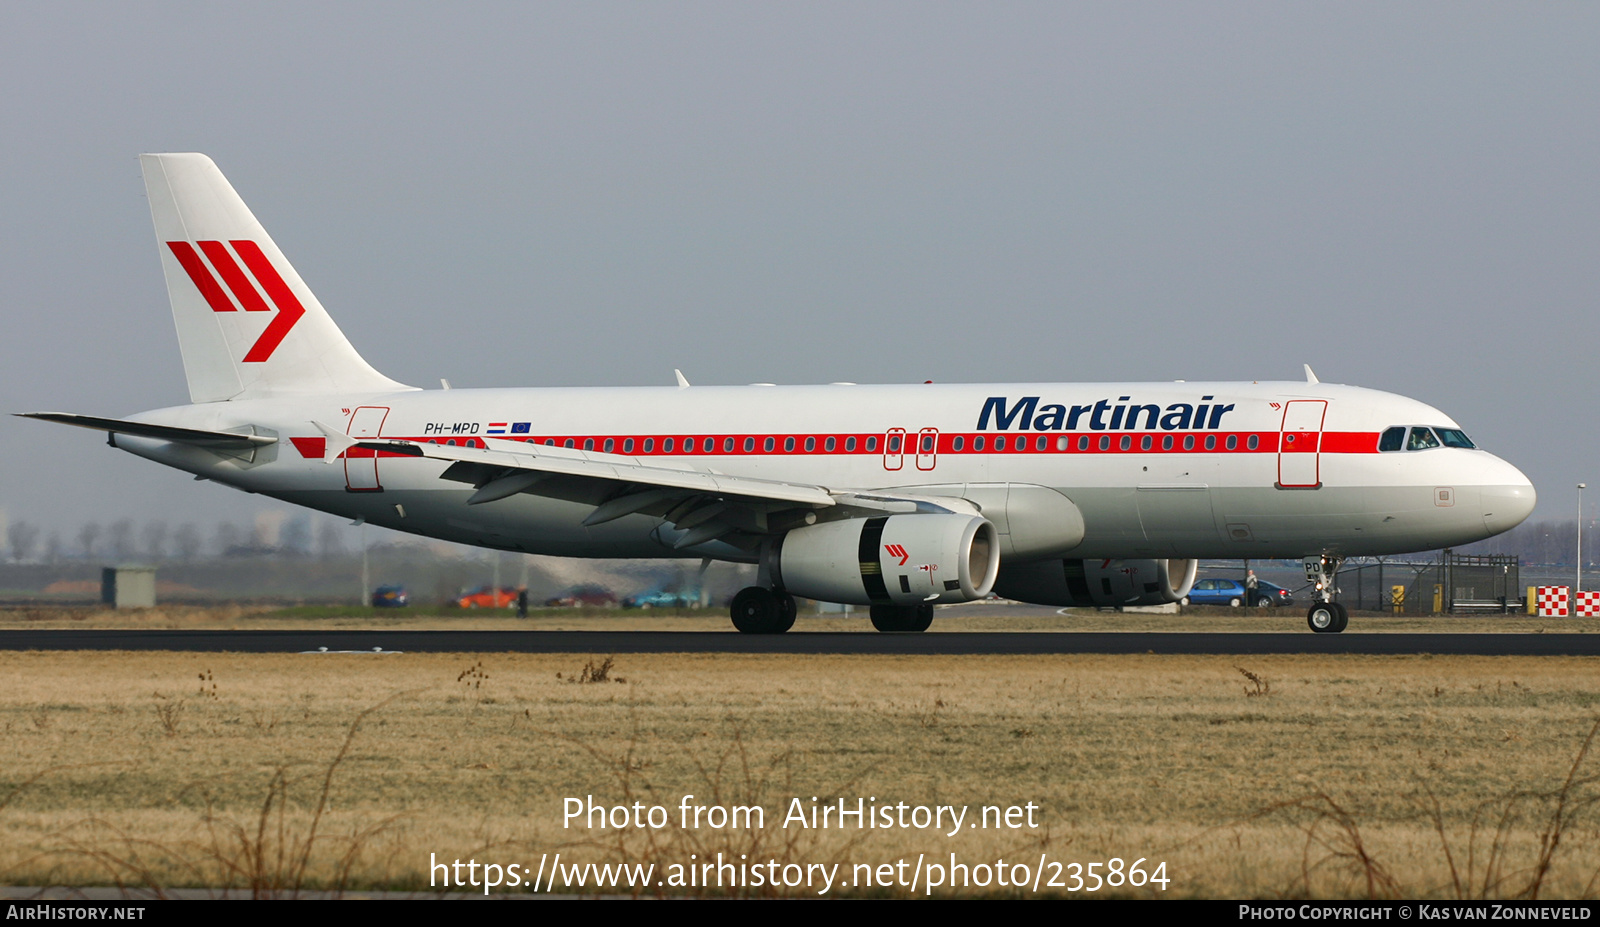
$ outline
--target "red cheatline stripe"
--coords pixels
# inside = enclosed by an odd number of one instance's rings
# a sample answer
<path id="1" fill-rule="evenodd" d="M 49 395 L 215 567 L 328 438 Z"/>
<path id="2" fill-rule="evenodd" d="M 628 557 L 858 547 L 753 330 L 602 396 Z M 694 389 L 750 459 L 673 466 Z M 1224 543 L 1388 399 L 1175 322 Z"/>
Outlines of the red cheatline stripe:
<path id="1" fill-rule="evenodd" d="M 263 362 L 268 359 L 306 311 L 255 242 L 248 240 L 231 240 L 231 244 L 262 286 L 279 311 L 243 359 L 244 362 Z"/>
<path id="2" fill-rule="evenodd" d="M 248 311 L 270 311 L 270 307 L 264 302 L 254 287 L 239 267 L 226 247 L 219 241 L 198 241 L 199 247 L 209 259 L 244 309 Z"/>
<path id="3" fill-rule="evenodd" d="M 192 246 L 187 241 L 173 241 L 167 243 L 179 262 L 214 312 L 232 312 L 237 310 L 225 294 Z"/>
<path id="4" fill-rule="evenodd" d="M 1142 447 L 1143 432 L 1099 432 L 1089 435 L 1068 433 L 1065 448 L 1058 443 L 1059 433 L 1052 433 L 1044 448 L 1037 447 L 1037 433 L 967 433 L 941 433 L 937 454 L 961 456 L 1040 456 L 1278 454 L 1279 432 L 1188 432 L 1173 434 L 1173 447 L 1164 447 L 1162 440 L 1167 434 L 1152 435 L 1152 448 Z M 850 456 L 883 457 L 882 432 L 867 434 L 684 435 L 680 432 L 668 435 L 488 435 L 488 440 L 503 440 L 542 446 L 548 441 L 561 447 L 570 439 L 574 448 L 604 450 L 604 441 L 614 441 L 612 452 L 628 456 L 771 456 L 804 457 Z M 1350 454 L 1376 454 L 1377 432 L 1323 432 L 1319 445 L 1317 432 L 1299 432 L 1292 451 Z M 452 442 L 465 447 L 490 447 L 484 436 L 445 435 L 392 436 L 399 440 L 446 445 Z M 666 439 L 695 442 L 693 451 L 678 442 L 670 452 L 664 449 Z M 888 457 L 918 457 L 915 447 L 889 453 Z M 997 437 L 1007 437 L 1007 448 L 995 450 L 992 442 Z M 804 438 L 817 438 L 815 450 L 804 451 Z M 784 451 L 784 438 L 796 437 L 794 450 Z M 854 450 L 845 450 L 845 440 L 851 437 L 858 439 Z M 705 451 L 703 442 L 708 437 L 715 439 L 714 450 Z M 979 437 L 986 439 L 985 449 L 977 450 L 972 446 Z M 744 450 L 744 438 L 754 438 L 754 450 Z M 827 451 L 825 441 L 830 437 L 837 439 L 834 450 Z M 1194 447 L 1184 448 L 1183 439 L 1195 437 Z M 774 438 L 774 449 L 765 451 L 765 439 Z M 734 438 L 732 450 L 724 450 L 724 439 Z M 1216 438 L 1213 448 L 1205 448 L 1205 437 Z M 881 439 L 872 449 L 867 448 L 868 438 Z M 625 440 L 635 441 L 633 450 L 624 450 Z M 964 440 L 961 450 L 954 447 L 955 438 Z M 1105 449 L 1098 446 L 1101 436 L 1108 440 Z M 1129 447 L 1121 447 L 1122 437 L 1129 437 Z M 642 444 L 651 440 L 652 448 L 646 452 Z M 1230 436 L 1236 440 L 1231 449 L 1226 442 Z M 1020 446 L 1017 438 L 1031 438 Z M 1081 448 L 1079 438 L 1089 439 Z M 1249 443 L 1253 437 L 1257 443 L 1253 448 Z"/>

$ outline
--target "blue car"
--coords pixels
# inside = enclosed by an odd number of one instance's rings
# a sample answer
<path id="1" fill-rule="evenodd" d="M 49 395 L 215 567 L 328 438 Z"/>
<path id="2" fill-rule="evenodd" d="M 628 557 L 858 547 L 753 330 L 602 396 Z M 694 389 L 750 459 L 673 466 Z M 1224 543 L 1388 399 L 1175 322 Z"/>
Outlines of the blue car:
<path id="1" fill-rule="evenodd" d="M 1229 579 L 1210 578 L 1196 581 L 1188 596 L 1181 600 L 1182 605 L 1214 605 L 1238 607 L 1245 604 L 1247 594 L 1243 581 Z M 1256 591 L 1257 600 L 1253 604 L 1259 607 L 1287 606 L 1293 604 L 1293 597 L 1289 590 L 1271 583 L 1260 581 Z"/>

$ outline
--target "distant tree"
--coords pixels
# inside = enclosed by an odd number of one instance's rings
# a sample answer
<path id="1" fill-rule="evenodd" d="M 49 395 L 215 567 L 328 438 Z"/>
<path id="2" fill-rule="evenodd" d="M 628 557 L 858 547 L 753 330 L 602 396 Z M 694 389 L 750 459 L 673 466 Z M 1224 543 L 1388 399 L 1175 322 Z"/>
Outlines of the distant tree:
<path id="1" fill-rule="evenodd" d="M 129 519 L 120 519 L 109 526 L 108 540 L 111 550 L 111 555 L 118 560 L 124 560 L 132 557 L 135 553 L 133 537 L 133 522 Z"/>
<path id="2" fill-rule="evenodd" d="M 146 522 L 141 531 L 141 541 L 147 558 L 154 563 L 164 559 L 166 542 L 168 535 L 168 527 L 166 521 L 158 521 Z"/>
<path id="3" fill-rule="evenodd" d="M 7 526 L 7 542 L 10 549 L 12 559 L 16 562 L 20 562 L 31 557 L 33 548 L 38 538 L 39 530 L 35 525 L 25 521 L 17 521 Z"/>
<path id="4" fill-rule="evenodd" d="M 202 544 L 199 534 L 194 524 L 190 523 L 185 523 L 178 528 L 173 536 L 173 542 L 180 560 L 187 562 L 193 561 L 200 551 Z"/>
<path id="5" fill-rule="evenodd" d="M 229 522 L 220 522 L 217 527 L 214 544 L 216 552 L 221 556 L 226 556 L 241 544 L 241 534 L 238 527 Z"/>
<path id="6" fill-rule="evenodd" d="M 283 551 L 299 554 L 309 553 L 311 548 L 311 536 L 310 517 L 303 513 L 297 513 L 289 518 L 284 524 L 280 537 L 280 547 Z"/>
<path id="7" fill-rule="evenodd" d="M 95 545 L 102 531 L 101 526 L 96 522 L 89 522 L 82 526 L 77 535 L 78 544 L 82 551 L 85 559 L 93 559 L 95 552 Z"/>
<path id="8" fill-rule="evenodd" d="M 334 522 L 329 520 L 323 520 L 318 528 L 317 549 L 319 556 L 326 558 L 335 557 L 343 554 L 344 550 L 338 525 Z"/>
<path id="9" fill-rule="evenodd" d="M 47 540 L 44 557 L 45 562 L 51 564 L 57 563 L 61 560 L 63 555 L 62 542 L 59 534 L 52 531 Z"/>

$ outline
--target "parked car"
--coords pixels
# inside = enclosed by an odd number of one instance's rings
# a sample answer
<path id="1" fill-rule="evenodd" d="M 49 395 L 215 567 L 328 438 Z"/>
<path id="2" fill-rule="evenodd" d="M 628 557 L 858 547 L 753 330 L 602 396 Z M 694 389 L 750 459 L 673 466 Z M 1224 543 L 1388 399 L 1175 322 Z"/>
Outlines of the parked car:
<path id="1" fill-rule="evenodd" d="M 395 585 L 385 585 L 377 588 L 373 593 L 371 599 L 371 605 L 378 608 L 397 607 L 406 607 L 409 601 L 408 596 L 403 586 Z"/>
<path id="2" fill-rule="evenodd" d="M 618 603 L 616 596 L 607 588 L 594 584 L 582 584 L 572 588 L 566 594 L 546 600 L 544 605 L 548 607 L 576 607 L 580 606 L 601 607 L 615 607 Z"/>
<path id="3" fill-rule="evenodd" d="M 698 608 L 700 604 L 698 593 L 658 591 L 624 598 L 620 604 L 625 608 Z"/>
<path id="4" fill-rule="evenodd" d="M 1229 579 L 1210 578 L 1196 581 L 1188 596 L 1180 601 L 1185 605 L 1217 605 L 1239 607 L 1245 603 L 1246 589 L 1242 581 Z M 1268 582 L 1258 581 L 1256 607 L 1288 606 L 1293 604 L 1293 596 L 1289 590 Z"/>
<path id="5" fill-rule="evenodd" d="M 497 592 L 492 586 L 485 585 L 464 592 L 454 601 L 457 606 L 468 609 L 514 607 L 518 597 L 518 589 L 511 587 L 500 587 Z"/>

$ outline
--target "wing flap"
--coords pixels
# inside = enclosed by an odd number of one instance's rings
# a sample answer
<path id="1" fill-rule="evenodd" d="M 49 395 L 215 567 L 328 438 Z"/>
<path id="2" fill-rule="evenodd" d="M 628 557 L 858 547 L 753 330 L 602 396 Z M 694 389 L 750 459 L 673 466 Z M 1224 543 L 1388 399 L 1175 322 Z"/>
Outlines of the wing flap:
<path id="1" fill-rule="evenodd" d="M 641 463 L 638 458 L 606 453 L 544 446 L 531 450 L 529 445 L 516 441 L 517 447 L 486 449 L 404 441 L 353 441 L 352 447 L 514 470 L 530 470 L 611 482 L 679 490 L 689 493 L 728 495 L 828 508 L 836 504 L 833 494 L 823 487 L 733 476 L 689 469 L 668 468 Z"/>

